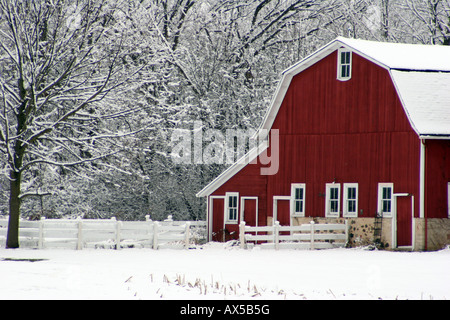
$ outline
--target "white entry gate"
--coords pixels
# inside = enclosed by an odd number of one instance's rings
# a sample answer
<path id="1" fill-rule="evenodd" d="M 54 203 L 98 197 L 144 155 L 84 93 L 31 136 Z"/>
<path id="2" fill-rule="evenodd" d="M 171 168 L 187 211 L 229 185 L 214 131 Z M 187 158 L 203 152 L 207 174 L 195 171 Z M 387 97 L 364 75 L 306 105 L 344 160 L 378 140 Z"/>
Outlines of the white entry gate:
<path id="1" fill-rule="evenodd" d="M 347 244 L 349 235 L 348 230 L 348 224 L 346 220 L 344 224 L 315 224 L 313 220 L 308 224 L 304 224 L 297 226 L 281 226 L 277 220 L 272 226 L 258 227 L 245 226 L 245 222 L 241 222 L 240 227 L 240 243 L 242 248 L 247 247 L 249 243 L 260 245 L 263 248 L 273 248 L 277 250 L 285 248 L 298 249 L 325 249 L 330 248 L 343 247 Z"/>

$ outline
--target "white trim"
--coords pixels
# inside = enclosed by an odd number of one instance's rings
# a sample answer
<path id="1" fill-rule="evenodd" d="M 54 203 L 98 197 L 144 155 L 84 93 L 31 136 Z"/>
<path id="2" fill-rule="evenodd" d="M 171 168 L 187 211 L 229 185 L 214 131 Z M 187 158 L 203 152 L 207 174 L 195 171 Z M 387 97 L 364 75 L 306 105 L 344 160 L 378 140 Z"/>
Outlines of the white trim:
<path id="1" fill-rule="evenodd" d="M 415 231 L 414 208 L 414 195 L 407 193 L 392 193 L 392 207 L 394 211 L 392 215 L 392 248 L 398 248 L 409 249 L 414 250 L 415 245 L 414 241 L 415 237 Z M 411 195 L 411 216 L 412 214 L 411 221 L 411 245 L 407 246 L 398 246 L 397 235 L 398 237 L 397 222 L 397 197 L 407 197 Z"/>
<path id="2" fill-rule="evenodd" d="M 239 193 L 237 192 L 227 192 L 225 197 L 224 219 L 224 223 L 227 224 L 238 224 L 239 222 Z M 237 197 L 236 202 L 236 219 L 229 219 L 229 211 L 230 207 L 229 206 L 229 199 L 232 197 Z"/>
<path id="3" fill-rule="evenodd" d="M 341 187 L 340 183 L 327 183 L 326 186 L 325 208 L 325 216 L 328 217 L 340 217 L 340 213 Z M 337 200 L 337 212 L 331 212 L 331 207 L 330 190 L 336 188 L 338 189 L 338 195 L 337 193 L 338 198 L 333 200 Z"/>
<path id="4" fill-rule="evenodd" d="M 412 226 L 412 250 L 415 251 L 415 247 L 416 231 L 416 222 L 414 214 L 415 200 L 414 195 L 411 194 L 411 202 Z"/>
<path id="5" fill-rule="evenodd" d="M 448 213 L 448 217 L 450 220 L 450 182 L 448 182 L 447 187 L 447 199 Z"/>
<path id="6" fill-rule="evenodd" d="M 419 137 L 424 140 L 450 140 L 450 135 L 443 134 L 441 135 L 437 135 L 421 134 Z"/>
<path id="7" fill-rule="evenodd" d="M 213 209 L 213 200 L 218 199 L 223 199 L 224 201 L 224 205 L 225 207 L 226 197 L 224 196 L 209 196 L 209 199 L 207 203 L 207 207 L 208 213 L 207 218 L 208 230 L 208 241 L 212 241 L 213 225 L 213 218 L 214 214 Z M 223 230 L 225 227 L 225 220 L 222 227 Z"/>
<path id="8" fill-rule="evenodd" d="M 419 140 L 420 146 L 420 161 L 419 159 L 420 164 L 419 191 L 419 217 L 424 219 L 425 215 L 425 177 L 426 147 L 426 140 L 422 139 Z"/>
<path id="9" fill-rule="evenodd" d="M 247 165 L 247 164 L 252 163 L 256 160 L 258 156 L 264 152 L 268 147 L 268 141 L 266 140 L 261 142 L 258 146 L 254 148 L 223 172 L 199 192 L 195 195 L 198 197 L 203 197 L 211 195 L 214 192 L 221 186 L 230 179 Z"/>
<path id="10" fill-rule="evenodd" d="M 291 196 L 273 196 L 273 219 L 272 224 L 274 225 L 277 220 L 278 220 L 277 205 L 278 200 L 285 200 L 289 201 L 291 200 Z M 290 214 L 290 225 L 292 225 L 292 217 Z"/>
<path id="11" fill-rule="evenodd" d="M 381 213 L 382 209 L 382 189 L 388 187 L 386 188 L 391 188 L 391 197 L 390 202 L 391 200 L 390 212 L 383 212 L 383 218 L 390 217 L 392 217 L 395 211 L 394 204 L 395 206 L 394 199 L 394 187 L 393 183 L 379 183 L 378 186 L 377 208 L 377 214 Z"/>
<path id="12" fill-rule="evenodd" d="M 291 188 L 290 209 L 290 213 L 291 217 L 305 217 L 305 206 L 306 188 L 306 184 L 304 183 L 294 183 L 292 185 L 291 183 Z M 301 199 L 302 203 L 302 209 L 298 214 L 295 210 L 295 200 L 296 202 L 295 195 L 295 190 L 297 189 L 302 189 L 303 191 L 303 199 Z"/>
<path id="13" fill-rule="evenodd" d="M 258 226 L 258 213 L 259 198 L 256 196 L 242 196 L 240 202 L 240 222 L 245 221 L 244 210 L 245 212 L 245 200 L 256 200 L 256 226 Z"/>
<path id="14" fill-rule="evenodd" d="M 344 183 L 343 188 L 343 217 L 357 217 L 358 215 L 358 211 L 359 205 L 358 207 L 359 199 L 359 188 L 358 183 Z M 348 189 L 350 188 L 355 188 L 356 190 L 355 199 L 348 199 Z M 351 200 L 355 201 L 355 212 L 348 212 L 348 201 Z"/>
<path id="15" fill-rule="evenodd" d="M 340 81 L 347 81 L 351 79 L 352 75 L 352 55 L 353 57 L 352 51 L 346 48 L 342 47 L 338 49 L 337 60 L 337 79 Z M 344 53 L 349 54 L 349 61 L 344 63 L 342 63 L 342 54 Z M 349 70 L 348 69 L 348 74 L 347 76 L 343 76 L 342 71 L 342 67 L 344 66 L 348 66 Z"/>
<path id="16" fill-rule="evenodd" d="M 389 75 L 393 84 L 398 97 L 400 101 L 404 111 L 412 128 L 417 134 L 420 138 L 421 133 L 417 128 L 414 123 L 409 112 L 408 112 L 407 108 L 402 92 L 399 87 L 396 80 L 395 81 L 394 73 L 399 71 L 397 70 L 393 70 L 389 69 Z"/>

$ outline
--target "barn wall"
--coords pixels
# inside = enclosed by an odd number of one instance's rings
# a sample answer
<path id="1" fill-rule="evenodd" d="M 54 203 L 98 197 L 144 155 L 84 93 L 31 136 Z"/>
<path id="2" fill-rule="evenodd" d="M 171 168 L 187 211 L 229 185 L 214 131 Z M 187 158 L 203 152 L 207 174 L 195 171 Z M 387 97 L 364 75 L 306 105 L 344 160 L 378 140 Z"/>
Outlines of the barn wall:
<path id="1" fill-rule="evenodd" d="M 266 191 L 267 177 L 260 174 L 261 164 L 249 164 L 239 172 L 231 179 L 214 192 L 211 196 L 225 196 L 227 192 L 239 192 L 240 198 L 245 197 L 258 197 L 258 225 L 267 225 Z M 225 224 L 223 232 L 225 240 L 238 239 L 239 224 Z M 223 223 L 223 220 L 218 224 Z M 238 222 L 240 222 L 240 218 Z"/>
<path id="2" fill-rule="evenodd" d="M 357 237 L 370 239 L 370 232 L 365 226 L 364 219 L 374 220 L 377 209 L 378 183 L 385 182 L 393 182 L 395 193 L 408 193 L 414 196 L 414 213 L 417 218 L 419 214 L 419 178 L 420 142 L 416 134 L 412 129 L 390 78 L 388 71 L 353 53 L 353 67 L 351 80 L 343 82 L 336 80 L 337 57 L 335 52 L 294 77 L 272 127 L 279 130 L 280 137 L 279 172 L 271 176 L 260 176 L 260 165 L 248 165 L 212 194 L 223 195 L 227 192 L 239 192 L 240 196 L 257 196 L 259 200 L 259 225 L 271 224 L 273 212 L 273 196 L 290 196 L 291 183 L 306 183 L 306 217 L 324 218 L 325 214 L 325 184 L 333 182 L 341 184 L 341 211 L 343 183 L 358 183 L 359 189 L 358 216 L 363 224 Z M 227 225 L 228 230 L 237 231 L 237 225 Z"/>
<path id="3" fill-rule="evenodd" d="M 272 195 L 290 195 L 290 183 L 306 183 L 306 216 L 325 217 L 325 184 L 333 182 L 342 183 L 359 183 L 359 217 L 372 217 L 376 215 L 378 182 L 394 182 L 394 192 L 410 193 L 415 195 L 415 213 L 419 211 L 418 194 L 420 143 L 416 134 L 412 129 L 397 95 L 388 72 L 365 59 L 353 54 L 353 75 L 351 80 L 343 82 L 336 80 L 337 54 L 332 54 L 293 78 L 284 101 L 274 122 L 273 129 L 280 129 L 280 170 L 277 175 L 268 177 L 268 192 L 267 207 L 272 210 Z"/>
<path id="4" fill-rule="evenodd" d="M 426 152 L 426 199 L 426 216 L 429 218 L 448 218 L 448 184 L 450 181 L 450 140 L 426 140 L 425 144 Z"/>

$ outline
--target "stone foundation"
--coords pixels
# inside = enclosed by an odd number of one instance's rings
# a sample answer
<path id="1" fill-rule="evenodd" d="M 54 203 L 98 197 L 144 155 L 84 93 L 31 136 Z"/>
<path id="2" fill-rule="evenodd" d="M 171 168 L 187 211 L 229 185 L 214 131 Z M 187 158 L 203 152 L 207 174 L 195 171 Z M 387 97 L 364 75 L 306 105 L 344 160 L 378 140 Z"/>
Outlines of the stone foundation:
<path id="1" fill-rule="evenodd" d="M 371 245 L 375 245 L 374 230 L 374 218 L 335 218 L 313 217 L 307 217 L 303 218 L 294 218 L 293 225 L 297 225 L 306 224 L 313 220 L 316 223 L 345 223 L 345 220 L 348 220 L 349 228 L 349 240 L 348 247 L 358 247 Z M 377 246 L 384 249 L 389 249 L 391 246 L 391 219 L 383 219 L 382 224 L 382 231 L 381 242 Z"/>
<path id="2" fill-rule="evenodd" d="M 415 250 L 417 251 L 426 250 L 430 251 L 442 249 L 450 245 L 450 219 L 443 219 L 431 218 L 427 219 L 427 227 L 425 230 L 425 219 L 421 218 L 421 219 L 415 218 Z M 427 241 L 425 244 L 425 232 L 427 235 Z"/>

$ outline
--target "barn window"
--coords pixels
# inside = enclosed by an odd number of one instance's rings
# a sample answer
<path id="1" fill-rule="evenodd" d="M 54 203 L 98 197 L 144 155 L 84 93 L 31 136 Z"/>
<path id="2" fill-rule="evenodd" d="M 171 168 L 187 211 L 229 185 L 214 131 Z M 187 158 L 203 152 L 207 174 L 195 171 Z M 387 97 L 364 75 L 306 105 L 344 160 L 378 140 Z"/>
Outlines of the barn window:
<path id="1" fill-rule="evenodd" d="M 305 184 L 292 184 L 291 189 L 291 215 L 293 216 L 304 217 L 305 215 Z"/>
<path id="2" fill-rule="evenodd" d="M 378 214 L 384 217 L 392 217 L 393 209 L 393 184 L 391 183 L 381 183 L 379 184 L 378 193 Z"/>
<path id="3" fill-rule="evenodd" d="M 326 184 L 326 217 L 337 217 L 339 216 L 340 198 L 340 184 L 330 183 L 331 184 Z"/>
<path id="4" fill-rule="evenodd" d="M 338 50 L 338 65 L 337 76 L 338 80 L 345 81 L 351 79 L 352 71 L 352 55 L 351 51 L 342 48 Z"/>
<path id="5" fill-rule="evenodd" d="M 226 198 L 225 215 L 225 219 L 227 223 L 237 223 L 238 221 L 238 202 L 239 194 L 237 193 L 226 193 Z"/>
<path id="6" fill-rule="evenodd" d="M 344 184 L 343 203 L 343 216 L 346 217 L 357 217 L 358 207 L 358 184 L 356 183 L 346 183 L 348 184 Z"/>

